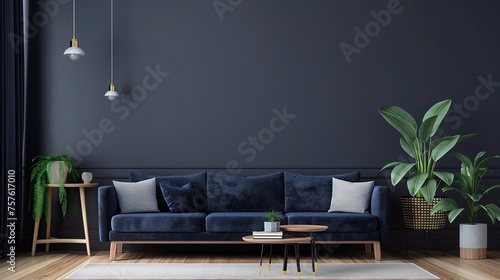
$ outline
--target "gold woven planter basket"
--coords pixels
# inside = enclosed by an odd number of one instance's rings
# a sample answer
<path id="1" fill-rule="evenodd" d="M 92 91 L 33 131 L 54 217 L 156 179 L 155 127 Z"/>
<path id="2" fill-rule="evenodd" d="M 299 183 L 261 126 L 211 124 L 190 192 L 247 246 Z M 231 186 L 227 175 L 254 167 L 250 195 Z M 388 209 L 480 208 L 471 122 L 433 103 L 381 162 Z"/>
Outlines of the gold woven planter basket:
<path id="1" fill-rule="evenodd" d="M 407 229 L 416 230 L 429 230 L 444 229 L 447 218 L 447 212 L 438 212 L 433 215 L 430 215 L 431 210 L 436 203 L 445 197 L 435 197 L 430 205 L 428 204 L 424 198 L 420 198 L 407 196 L 403 196 L 401 199 L 402 210 L 405 226 Z"/>

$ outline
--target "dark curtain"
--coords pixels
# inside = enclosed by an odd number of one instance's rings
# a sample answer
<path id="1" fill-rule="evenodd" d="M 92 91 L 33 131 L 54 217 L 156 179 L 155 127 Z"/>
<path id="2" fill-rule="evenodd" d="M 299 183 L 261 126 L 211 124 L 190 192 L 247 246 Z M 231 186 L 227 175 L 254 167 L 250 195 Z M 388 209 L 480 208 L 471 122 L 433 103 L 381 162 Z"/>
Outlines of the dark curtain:
<path id="1" fill-rule="evenodd" d="M 23 23 L 24 7 L 24 0 L 2 0 L 0 5 L 1 31 L 0 60 L 1 74 L 1 150 L 1 175 L 0 180 L 1 207 L 0 211 L 1 223 L 1 258 L 10 257 L 21 248 L 21 230 L 23 212 L 27 210 L 22 201 L 24 185 L 23 180 L 23 168 L 24 152 L 26 84 L 25 63 L 25 52 L 26 48 Z"/>

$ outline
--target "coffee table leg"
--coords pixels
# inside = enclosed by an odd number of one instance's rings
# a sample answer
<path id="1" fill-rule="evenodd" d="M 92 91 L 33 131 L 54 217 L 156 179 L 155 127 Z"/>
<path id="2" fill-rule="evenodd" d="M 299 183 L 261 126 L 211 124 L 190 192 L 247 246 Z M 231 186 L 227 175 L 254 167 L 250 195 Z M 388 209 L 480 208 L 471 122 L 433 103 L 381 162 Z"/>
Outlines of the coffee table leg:
<path id="1" fill-rule="evenodd" d="M 262 267 L 263 254 L 264 248 L 264 244 L 261 244 L 261 254 L 260 258 L 259 271 L 259 275 L 261 275 Z"/>
<path id="2" fill-rule="evenodd" d="M 296 258 L 297 270 L 298 276 L 301 276 L 300 263 L 299 245 L 300 244 L 294 244 Z"/>
<path id="3" fill-rule="evenodd" d="M 285 244 L 284 258 L 283 265 L 283 274 L 286 275 L 287 273 L 287 269 L 288 253 L 288 244 Z"/>
<path id="4" fill-rule="evenodd" d="M 314 256 L 313 254 L 315 261 L 315 270 L 312 271 L 315 272 L 319 271 L 319 267 L 317 255 L 317 247 L 315 241 L 315 237 L 313 232 L 311 232 L 311 243 L 313 247 L 314 251 Z M 315 273 L 314 274 L 315 276 Z"/>
<path id="5" fill-rule="evenodd" d="M 311 239 L 311 252 L 312 268 L 312 275 L 314 276 L 316 275 L 315 266 L 315 251 L 314 246 L 315 246 L 313 242 L 313 239 Z"/>
<path id="6" fill-rule="evenodd" d="M 269 272 L 271 269 L 272 252 L 273 247 L 273 246 L 274 245 L 270 244 L 269 260 L 268 267 Z"/>

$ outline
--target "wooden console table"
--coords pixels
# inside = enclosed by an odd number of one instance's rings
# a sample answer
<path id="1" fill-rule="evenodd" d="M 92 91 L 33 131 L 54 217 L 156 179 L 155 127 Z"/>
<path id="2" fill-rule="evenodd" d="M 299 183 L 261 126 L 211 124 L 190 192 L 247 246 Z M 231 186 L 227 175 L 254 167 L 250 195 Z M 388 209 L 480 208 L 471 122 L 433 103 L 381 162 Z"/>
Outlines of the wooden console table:
<path id="1" fill-rule="evenodd" d="M 78 188 L 80 197 L 81 205 L 81 209 L 84 231 L 85 239 L 55 238 L 50 237 L 51 221 L 51 215 L 52 197 L 53 189 L 59 187 L 58 184 L 48 184 L 49 197 L 47 203 L 49 204 L 47 216 L 48 217 L 46 231 L 46 239 L 38 239 L 38 235 L 40 222 L 41 217 L 35 223 L 31 255 L 34 256 L 36 251 L 37 244 L 46 244 L 46 252 L 49 252 L 49 244 L 54 243 L 81 243 L 86 245 L 87 254 L 90 256 L 90 244 L 89 240 L 87 218 L 85 196 L 85 188 L 96 187 L 98 186 L 98 183 L 90 183 L 86 184 L 82 183 L 74 183 L 70 184 L 64 184 L 64 188 Z"/>

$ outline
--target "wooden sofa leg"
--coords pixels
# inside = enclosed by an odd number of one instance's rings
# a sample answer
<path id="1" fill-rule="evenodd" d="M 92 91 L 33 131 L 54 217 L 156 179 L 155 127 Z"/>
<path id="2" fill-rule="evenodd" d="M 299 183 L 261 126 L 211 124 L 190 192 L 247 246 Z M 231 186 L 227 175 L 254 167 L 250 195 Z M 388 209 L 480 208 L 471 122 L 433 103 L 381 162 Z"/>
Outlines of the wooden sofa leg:
<path id="1" fill-rule="evenodd" d="M 123 252 L 123 243 L 118 243 L 117 246 L 117 251 L 116 249 L 117 253 L 117 256 L 121 255 Z"/>
<path id="2" fill-rule="evenodd" d="M 372 249 L 371 249 L 372 247 L 372 243 L 366 243 L 365 246 L 365 250 L 366 254 L 371 254 Z"/>
<path id="3" fill-rule="evenodd" d="M 117 246 L 117 242 L 113 241 L 111 241 L 110 246 L 110 252 L 109 259 L 110 261 L 114 261 L 116 260 Z"/>
<path id="4" fill-rule="evenodd" d="M 374 250 L 374 254 L 376 262 L 377 261 L 381 261 L 381 248 L 380 243 L 379 241 L 375 241 L 373 244 Z"/>

